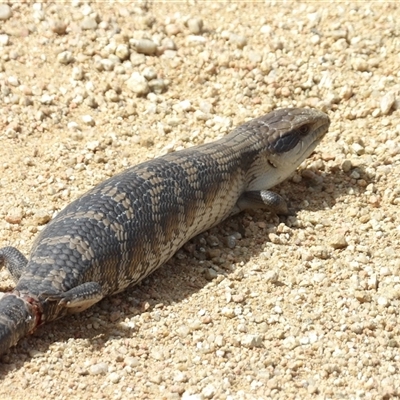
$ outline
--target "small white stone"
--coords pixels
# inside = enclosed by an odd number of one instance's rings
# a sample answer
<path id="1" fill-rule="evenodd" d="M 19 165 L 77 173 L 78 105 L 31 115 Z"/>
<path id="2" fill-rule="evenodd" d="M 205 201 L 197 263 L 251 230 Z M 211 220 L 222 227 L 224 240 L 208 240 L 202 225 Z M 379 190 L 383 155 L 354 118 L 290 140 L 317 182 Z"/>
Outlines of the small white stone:
<path id="1" fill-rule="evenodd" d="M 192 18 L 188 20 L 187 25 L 190 32 L 196 35 L 200 34 L 202 32 L 203 26 L 203 20 L 200 18 Z"/>
<path id="2" fill-rule="evenodd" d="M 378 296 L 377 303 L 380 305 L 384 307 L 387 307 L 389 304 L 389 302 L 387 298 L 382 296 L 380 296 L 379 298 Z"/>
<path id="3" fill-rule="evenodd" d="M 367 283 L 367 287 L 368 289 L 372 289 L 376 290 L 378 286 L 378 280 L 376 275 L 372 275 L 368 280 Z"/>
<path id="4" fill-rule="evenodd" d="M 247 45 L 247 38 L 244 36 L 238 35 L 233 33 L 229 35 L 229 42 L 235 45 L 240 49 Z"/>
<path id="5" fill-rule="evenodd" d="M 279 274 L 278 271 L 274 270 L 269 270 L 264 274 L 264 278 L 262 279 L 266 282 L 269 282 L 274 283 L 272 282 L 277 282 L 279 278 Z"/>
<path id="6" fill-rule="evenodd" d="M 84 73 L 82 68 L 80 67 L 74 67 L 72 71 L 72 79 L 78 81 L 82 80 L 84 77 Z"/>
<path id="7" fill-rule="evenodd" d="M 74 131 L 78 129 L 79 129 L 79 125 L 74 121 L 70 121 L 72 122 L 68 122 L 67 127 L 67 128 L 72 130 Z"/>
<path id="8" fill-rule="evenodd" d="M 12 86 L 16 87 L 19 86 L 20 83 L 17 77 L 13 76 L 9 76 L 7 79 L 8 83 Z"/>
<path id="9" fill-rule="evenodd" d="M 80 10 L 82 14 L 82 15 L 86 16 L 90 15 L 93 11 L 93 10 L 89 4 L 83 4 L 80 8 Z"/>
<path id="10" fill-rule="evenodd" d="M 82 120 L 86 125 L 93 126 L 95 125 L 95 121 L 91 115 L 83 115 L 82 118 Z"/>
<path id="11" fill-rule="evenodd" d="M 145 77 L 143 77 L 140 73 L 136 72 L 133 72 L 131 76 L 126 82 L 127 87 L 134 93 L 138 95 L 146 95 L 150 90 L 148 83 Z"/>
<path id="12" fill-rule="evenodd" d="M 91 151 L 94 152 L 99 149 L 100 143 L 99 141 L 91 141 L 86 144 L 86 148 Z"/>
<path id="13" fill-rule="evenodd" d="M 173 106 L 173 109 L 177 111 L 189 111 L 193 109 L 191 102 L 188 100 L 184 100 L 180 102 Z"/>
<path id="14" fill-rule="evenodd" d="M 260 32 L 264 34 L 270 34 L 273 30 L 273 28 L 269 25 L 262 25 L 260 29 Z"/>
<path id="15" fill-rule="evenodd" d="M 163 92 L 167 85 L 166 81 L 162 79 L 154 79 L 148 82 L 148 83 L 150 90 L 152 90 L 154 93 L 159 94 Z"/>
<path id="16" fill-rule="evenodd" d="M 11 17 L 12 13 L 10 6 L 6 4 L 0 4 L 0 20 L 7 20 Z"/>
<path id="17" fill-rule="evenodd" d="M 71 52 L 69 51 L 64 51 L 60 53 L 59 53 L 57 57 L 57 61 L 61 64 L 62 64 L 66 65 L 71 63 L 73 61 L 73 57 Z"/>
<path id="18" fill-rule="evenodd" d="M 181 400 L 204 400 L 204 395 L 202 394 L 192 394 L 185 392 L 182 395 L 182 396 Z"/>
<path id="19" fill-rule="evenodd" d="M 262 336 L 258 335 L 254 335 L 248 334 L 250 335 L 245 335 L 241 340 L 240 342 L 243 347 L 250 348 L 261 347 L 263 343 L 263 339 Z"/>
<path id="20" fill-rule="evenodd" d="M 282 308 L 279 306 L 274 306 L 276 307 L 272 307 L 274 308 L 272 309 L 274 313 L 278 314 L 282 314 L 283 312 Z"/>
<path id="21" fill-rule="evenodd" d="M 365 148 L 361 145 L 358 143 L 353 143 L 351 147 L 352 147 L 353 152 L 357 154 L 357 155 L 361 155 L 365 153 Z"/>
<path id="22" fill-rule="evenodd" d="M 47 105 L 51 105 L 53 101 L 54 97 L 54 96 L 46 94 L 45 94 L 41 97 L 40 102 L 43 104 Z"/>
<path id="23" fill-rule="evenodd" d="M 119 44 L 116 49 L 115 52 L 116 56 L 122 61 L 123 61 L 129 58 L 130 52 L 128 45 L 124 44 Z"/>
<path id="24" fill-rule="evenodd" d="M 216 392 L 216 391 L 215 387 L 211 384 L 210 384 L 206 386 L 202 391 L 203 396 L 207 399 L 209 399 L 213 398 Z"/>
<path id="25" fill-rule="evenodd" d="M 293 336 L 289 336 L 283 340 L 283 343 L 284 347 L 291 350 L 299 346 L 300 345 L 300 341 L 295 337 Z"/>
<path id="26" fill-rule="evenodd" d="M 89 372 L 91 375 L 95 375 L 104 374 L 108 372 L 108 365 L 105 363 L 98 363 L 100 364 L 95 364 L 90 367 Z"/>
<path id="27" fill-rule="evenodd" d="M 108 377 L 111 382 L 114 383 L 118 383 L 121 379 L 121 377 L 116 372 L 112 372 Z"/>
<path id="28" fill-rule="evenodd" d="M 387 115 L 390 111 L 396 100 L 396 98 L 393 92 L 387 92 L 382 98 L 380 102 L 380 107 L 382 116 L 383 115 Z"/>
<path id="29" fill-rule="evenodd" d="M 326 274 L 324 273 L 316 273 L 315 275 L 314 273 L 312 280 L 313 278 L 313 281 L 317 283 L 321 283 L 326 277 Z"/>
<path id="30" fill-rule="evenodd" d="M 82 20 L 81 24 L 81 28 L 84 30 L 94 30 L 96 29 L 98 25 L 95 19 L 91 17 L 86 17 Z"/>
<path id="31" fill-rule="evenodd" d="M 138 358 L 134 357 L 126 357 L 124 360 L 125 364 L 128 366 L 133 368 L 138 366 L 140 363 Z"/>
<path id="32" fill-rule="evenodd" d="M 9 43 L 9 36 L 6 34 L 0 34 L 0 46 L 7 46 Z"/>
<path id="33" fill-rule="evenodd" d="M 110 71 L 114 70 L 115 66 L 115 62 L 111 59 L 105 58 L 100 61 L 101 64 L 103 69 L 106 71 Z"/>
<path id="34" fill-rule="evenodd" d="M 177 372 L 174 378 L 174 381 L 177 382 L 187 382 L 188 380 L 188 376 L 184 373 L 180 371 L 178 372 Z"/>
<path id="35" fill-rule="evenodd" d="M 138 53 L 141 53 L 147 55 L 153 55 L 156 53 L 157 47 L 156 42 L 155 44 L 152 40 L 146 39 L 142 39 L 138 40 L 132 39 L 131 38 L 130 43 L 135 49 Z"/>
<path id="36" fill-rule="evenodd" d="M 205 37 L 196 35 L 189 35 L 187 38 L 187 42 L 190 43 L 195 44 L 193 45 L 199 44 L 203 44 L 207 42 L 207 39 Z"/>
<path id="37" fill-rule="evenodd" d="M 301 345 L 305 345 L 309 344 L 310 340 L 308 337 L 301 337 L 299 341 Z"/>
<path id="38" fill-rule="evenodd" d="M 229 307 L 223 307 L 221 310 L 221 314 L 226 317 L 228 318 L 232 318 L 235 317 L 235 313 L 233 309 Z"/>
<path id="39" fill-rule="evenodd" d="M 352 61 L 352 66 L 354 70 L 361 72 L 365 72 L 369 70 L 369 66 L 367 62 L 363 59 L 361 58 L 357 58 L 353 60 Z"/>
<path id="40" fill-rule="evenodd" d="M 156 70 L 152 67 L 148 67 L 143 70 L 142 75 L 144 77 L 149 81 L 157 78 L 157 74 Z"/>

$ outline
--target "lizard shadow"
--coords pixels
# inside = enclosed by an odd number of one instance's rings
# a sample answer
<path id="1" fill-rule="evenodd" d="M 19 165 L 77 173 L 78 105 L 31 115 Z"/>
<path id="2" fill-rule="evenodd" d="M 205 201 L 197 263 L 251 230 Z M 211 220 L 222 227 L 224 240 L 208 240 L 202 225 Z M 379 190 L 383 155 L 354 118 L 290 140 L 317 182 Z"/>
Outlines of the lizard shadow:
<path id="1" fill-rule="evenodd" d="M 238 265 L 245 268 L 250 259 L 264 251 L 270 233 L 283 221 L 293 230 L 302 229 L 295 223 L 296 217 L 280 217 L 261 210 L 256 210 L 239 214 L 224 221 L 217 226 L 193 238 L 176 253 L 172 259 L 136 286 L 126 291 L 103 300 L 86 311 L 60 319 L 40 328 L 30 336 L 23 339 L 4 356 L 0 368 L 1 375 L 22 367 L 25 362 L 46 352 L 55 342 L 64 343 L 68 348 L 68 342 L 71 338 L 86 341 L 85 347 L 90 347 L 94 350 L 99 350 L 110 340 L 114 338 L 131 339 L 140 333 L 140 325 L 147 319 L 157 318 L 156 311 L 183 301 L 202 289 L 213 281 L 222 277 L 233 278 Z M 304 179 L 299 183 L 287 181 L 275 187 L 274 191 L 280 194 L 289 202 L 290 208 L 296 211 L 308 211 L 313 212 L 323 209 L 329 209 L 341 198 L 351 191 L 364 192 L 365 185 L 357 184 L 355 172 L 369 184 L 365 171 L 362 166 L 345 173 L 338 168 L 333 168 L 310 182 Z M 132 350 L 135 354 L 145 350 L 138 346 Z M 237 241 L 236 246 L 228 245 L 229 240 Z M 141 319 L 139 326 L 135 321 L 135 316 Z"/>

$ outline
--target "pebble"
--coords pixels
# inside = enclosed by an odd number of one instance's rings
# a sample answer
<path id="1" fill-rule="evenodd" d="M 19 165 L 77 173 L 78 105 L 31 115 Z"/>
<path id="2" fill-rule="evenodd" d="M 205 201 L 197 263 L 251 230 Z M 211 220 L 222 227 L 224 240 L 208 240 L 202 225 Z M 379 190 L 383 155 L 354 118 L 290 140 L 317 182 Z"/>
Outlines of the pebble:
<path id="1" fill-rule="evenodd" d="M 342 168 L 343 172 L 349 172 L 352 168 L 353 166 L 351 160 L 347 159 L 343 161 L 341 165 L 341 170 Z"/>
<path id="2" fill-rule="evenodd" d="M 95 19 L 91 17 L 86 17 L 82 20 L 81 24 L 81 28 L 84 30 L 94 30 L 96 29 L 98 25 Z"/>
<path id="3" fill-rule="evenodd" d="M 50 22 L 51 30 L 55 33 L 59 35 L 63 35 L 66 33 L 68 26 L 64 21 L 56 20 L 54 20 Z"/>
<path id="4" fill-rule="evenodd" d="M 90 375 L 94 375 L 105 374 L 107 373 L 109 369 L 107 364 L 103 362 L 101 363 L 95 364 L 90 366 L 89 371 Z"/>
<path id="5" fill-rule="evenodd" d="M 235 235 L 230 235 L 225 238 L 225 244 L 231 249 L 235 248 L 237 243 L 237 237 L 236 239 Z"/>
<path id="6" fill-rule="evenodd" d="M 334 234 L 334 235 L 330 237 L 329 242 L 331 246 L 335 249 L 343 249 L 347 247 L 348 245 L 346 238 L 343 234 Z"/>
<path id="7" fill-rule="evenodd" d="M 226 317 L 231 318 L 235 317 L 235 313 L 233 309 L 229 307 L 223 307 L 221 310 L 221 314 Z"/>
<path id="8" fill-rule="evenodd" d="M 184 392 L 182 395 L 181 400 L 204 400 L 204 395 L 202 394 L 192 394 Z"/>
<path id="9" fill-rule="evenodd" d="M 271 271 L 267 271 L 264 276 L 264 281 L 267 282 L 272 282 L 270 283 L 278 282 L 279 278 L 279 272 L 275 270 L 269 270 Z"/>
<path id="10" fill-rule="evenodd" d="M 146 58 L 144 54 L 140 54 L 133 52 L 132 52 L 129 59 L 132 66 L 133 67 L 142 65 L 146 63 Z"/>
<path id="11" fill-rule="evenodd" d="M 130 43 L 138 53 L 141 53 L 147 55 L 153 55 L 156 53 L 157 49 L 157 44 L 152 41 L 148 39 L 142 39 L 138 40 L 132 39 L 131 38 Z"/>
<path id="12" fill-rule="evenodd" d="M 165 27 L 165 31 L 168 36 L 174 36 L 181 32 L 181 30 L 179 26 L 175 24 L 167 24 Z"/>
<path id="13" fill-rule="evenodd" d="M 174 110 L 179 111 L 185 111 L 185 112 L 193 110 L 193 108 L 191 102 L 188 100 L 184 100 L 180 102 L 173 106 Z"/>
<path id="14" fill-rule="evenodd" d="M 380 103 L 381 114 L 384 115 L 390 114 L 389 113 L 393 106 L 396 100 L 396 98 L 393 92 L 389 92 L 383 96 Z"/>
<path id="15" fill-rule="evenodd" d="M 7 46 L 9 43 L 9 35 L 5 34 L 0 34 L 0 46 Z"/>
<path id="16" fill-rule="evenodd" d="M 72 71 L 72 79 L 77 81 L 81 81 L 84 77 L 84 73 L 82 68 L 80 67 L 74 67 Z"/>
<path id="17" fill-rule="evenodd" d="M 189 46 L 193 47 L 194 46 L 200 45 L 204 45 L 207 41 L 206 37 L 205 37 L 198 35 L 191 35 L 187 36 L 186 40 Z"/>
<path id="18" fill-rule="evenodd" d="M 262 347 L 263 345 L 263 337 L 259 335 L 253 335 L 250 334 L 242 336 L 241 341 L 240 340 L 241 345 L 247 348 L 251 348 Z"/>
<path id="19" fill-rule="evenodd" d="M 128 366 L 134 368 L 138 366 L 139 366 L 140 363 L 138 358 L 129 356 L 124 359 L 124 363 Z"/>
<path id="20" fill-rule="evenodd" d="M 126 82 L 127 88 L 137 95 L 140 96 L 147 95 L 145 94 L 149 93 L 150 89 L 149 85 L 145 77 L 144 77 L 138 72 L 133 72 L 130 77 Z"/>
<path id="21" fill-rule="evenodd" d="M 380 305 L 384 307 L 388 307 L 390 303 L 386 297 L 382 296 L 380 296 L 379 298 L 378 296 L 377 303 Z"/>
<path id="22" fill-rule="evenodd" d="M 0 4 L 0 20 L 4 21 L 9 19 L 12 15 L 12 11 L 9 5 L 5 4 L 1 3 L 3 4 Z"/>
<path id="23" fill-rule="evenodd" d="M 360 72 L 364 72 L 368 71 L 370 67 L 366 60 L 360 58 L 356 58 L 352 60 L 352 65 L 353 69 Z"/>
<path id="24" fill-rule="evenodd" d="M 20 85 L 20 83 L 17 77 L 13 76 L 9 76 L 7 79 L 7 82 L 12 86 L 16 87 Z"/>
<path id="25" fill-rule="evenodd" d="M 364 154 L 365 152 L 365 147 L 358 143 L 353 143 L 351 146 L 352 149 L 355 154 L 360 155 Z"/>
<path id="26" fill-rule="evenodd" d="M 109 71 L 113 71 L 116 63 L 112 59 L 106 58 L 107 59 L 103 59 L 99 62 L 101 63 L 101 69 L 99 70 Z"/>
<path id="27" fill-rule="evenodd" d="M 50 221 L 52 217 L 52 215 L 46 210 L 39 210 L 35 213 L 34 218 L 34 222 L 38 225 L 43 225 Z"/>
<path id="28" fill-rule="evenodd" d="M 43 94 L 40 99 L 41 104 L 50 105 L 52 104 L 54 99 L 54 95 L 44 94 Z"/>
<path id="29" fill-rule="evenodd" d="M 218 277 L 218 273 L 212 268 L 207 268 L 204 275 L 207 280 L 211 281 Z"/>
<path id="30" fill-rule="evenodd" d="M 157 73 L 155 69 L 151 67 L 146 67 L 142 72 L 142 76 L 146 78 L 149 81 L 157 78 Z"/>
<path id="31" fill-rule="evenodd" d="M 129 47 L 125 44 L 119 44 L 116 49 L 115 52 L 116 56 L 122 61 L 126 60 L 128 59 L 130 55 L 130 51 Z"/>
<path id="32" fill-rule="evenodd" d="M 63 51 L 57 55 L 57 61 L 61 64 L 67 65 L 73 62 L 74 60 L 72 53 L 69 51 Z"/>
<path id="33" fill-rule="evenodd" d="M 83 115 L 82 118 L 82 120 L 86 125 L 91 126 L 95 126 L 96 123 L 95 122 L 94 118 L 90 115 Z"/>
<path id="34" fill-rule="evenodd" d="M 121 380 L 121 376 L 117 373 L 116 372 L 112 372 L 108 377 L 109 381 L 115 384 L 116 384 Z"/>
<path id="35" fill-rule="evenodd" d="M 171 52 L 169 53 L 171 56 L 167 58 L 174 58 L 176 54 L 175 51 L 177 48 L 176 43 L 170 38 L 164 38 L 162 41 L 162 45 L 164 49 L 164 55 L 170 50 Z"/>
<path id="36" fill-rule="evenodd" d="M 237 48 L 242 49 L 246 46 L 248 41 L 246 37 L 232 33 L 232 34 L 229 35 L 229 42 L 237 46 Z"/>
<path id="37" fill-rule="evenodd" d="M 216 389 L 214 385 L 210 384 L 208 384 L 202 391 L 202 395 L 207 399 L 211 399 L 215 396 L 216 392 Z"/>
<path id="38" fill-rule="evenodd" d="M 11 208 L 7 213 L 5 217 L 6 222 L 10 223 L 11 224 L 20 224 L 24 215 L 23 209 L 20 207 L 13 207 L 15 208 Z"/>
<path id="39" fill-rule="evenodd" d="M 329 249 L 327 247 L 323 246 L 313 246 L 311 249 L 313 255 L 318 258 L 321 259 L 328 259 L 330 255 Z"/>
<path id="40" fill-rule="evenodd" d="M 161 79 L 154 79 L 150 81 L 149 80 L 148 85 L 149 89 L 153 92 L 157 94 L 161 94 L 162 93 L 166 90 L 167 86 L 167 84 L 165 80 Z"/>
<path id="41" fill-rule="evenodd" d="M 203 20 L 200 18 L 192 18 L 187 21 L 187 25 L 189 30 L 192 34 L 198 35 L 202 33 L 203 27 Z"/>

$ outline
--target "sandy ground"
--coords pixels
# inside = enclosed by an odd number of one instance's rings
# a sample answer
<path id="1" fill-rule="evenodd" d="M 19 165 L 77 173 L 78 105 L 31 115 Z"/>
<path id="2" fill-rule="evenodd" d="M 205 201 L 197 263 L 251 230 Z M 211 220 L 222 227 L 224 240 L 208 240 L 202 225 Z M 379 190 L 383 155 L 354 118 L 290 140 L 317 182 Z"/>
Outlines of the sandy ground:
<path id="1" fill-rule="evenodd" d="M 400 284 L 399 240 L 400 106 L 400 5 L 387 2 L 322 3 L 278 2 L 184 2 L 86 3 L 76 1 L 68 3 L 26 5 L 21 3 L 0 4 L 0 231 L 1 245 L 14 245 L 27 255 L 38 232 L 55 213 L 97 183 L 132 164 L 223 136 L 239 123 L 283 106 L 314 107 L 326 111 L 332 119 L 331 129 L 311 158 L 307 160 L 293 178 L 276 188 L 298 213 L 282 220 L 263 212 L 243 213 L 192 240 L 169 263 L 132 290 L 104 301 L 86 312 L 49 324 L 22 341 L 1 359 L 0 399 L 307 399 L 387 399 L 400 397 L 399 314 Z M 12 289 L 13 283 L 5 269 L 0 270 L 2 292 Z M 235 235 L 237 245 L 228 247 L 229 241 Z"/>

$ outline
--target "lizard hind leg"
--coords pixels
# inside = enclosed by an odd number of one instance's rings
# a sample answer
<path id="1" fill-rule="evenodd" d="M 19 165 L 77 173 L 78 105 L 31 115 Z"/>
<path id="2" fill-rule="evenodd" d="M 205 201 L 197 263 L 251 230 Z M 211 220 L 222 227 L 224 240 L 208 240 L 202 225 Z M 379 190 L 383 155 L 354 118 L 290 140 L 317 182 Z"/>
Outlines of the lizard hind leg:
<path id="1" fill-rule="evenodd" d="M 100 284 L 96 282 L 86 282 L 58 295 L 42 293 L 40 296 L 43 300 L 48 301 L 57 301 L 59 305 L 68 309 L 68 313 L 77 313 L 85 310 L 90 307 L 104 298 L 103 290 Z"/>

